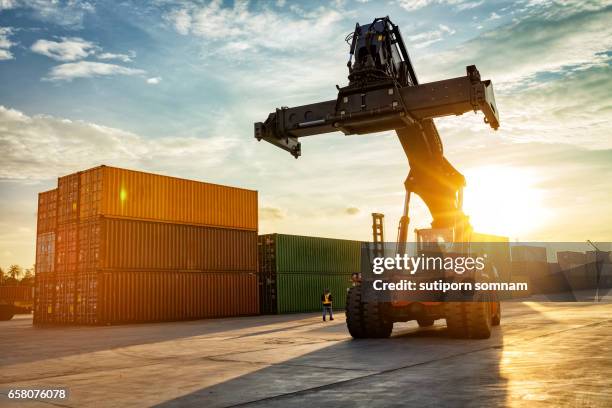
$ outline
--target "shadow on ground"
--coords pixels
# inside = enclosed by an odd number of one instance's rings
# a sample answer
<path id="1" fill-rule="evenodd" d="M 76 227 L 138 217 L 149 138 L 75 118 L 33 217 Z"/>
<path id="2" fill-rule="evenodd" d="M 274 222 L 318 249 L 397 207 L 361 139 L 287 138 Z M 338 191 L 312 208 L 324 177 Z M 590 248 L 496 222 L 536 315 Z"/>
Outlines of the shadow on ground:
<path id="1" fill-rule="evenodd" d="M 349 340 L 338 342 L 298 357 L 281 361 L 241 376 L 160 404 L 162 408 L 189 406 L 224 407 L 245 404 L 259 406 L 299 407 L 310 406 L 349 407 L 360 406 L 405 406 L 413 404 L 421 406 L 465 406 L 477 401 L 487 401 L 486 405 L 503 405 L 505 401 L 506 380 L 500 375 L 499 366 L 503 348 L 503 332 L 497 328 L 490 340 L 459 340 L 449 338 L 446 328 L 440 325 L 429 329 L 402 330 L 389 339 Z"/>
<path id="2" fill-rule="evenodd" d="M 257 335 L 263 333 L 270 333 L 313 324 L 309 313 L 296 315 L 260 316 L 201 320 L 167 323 L 169 322 L 107 326 L 33 326 L 31 316 L 19 315 L 12 321 L 0 322 L 0 354 L 3 365 L 33 362 L 43 359 L 64 357 L 131 346 L 156 343 L 200 336 L 208 336 L 218 334 L 225 338 Z M 32 352 L 33 348 L 46 350 L 44 353 Z M 252 330 L 260 326 L 262 330 Z M 171 331 L 167 328 L 172 324 Z M 289 326 L 285 323 L 294 323 Z"/>

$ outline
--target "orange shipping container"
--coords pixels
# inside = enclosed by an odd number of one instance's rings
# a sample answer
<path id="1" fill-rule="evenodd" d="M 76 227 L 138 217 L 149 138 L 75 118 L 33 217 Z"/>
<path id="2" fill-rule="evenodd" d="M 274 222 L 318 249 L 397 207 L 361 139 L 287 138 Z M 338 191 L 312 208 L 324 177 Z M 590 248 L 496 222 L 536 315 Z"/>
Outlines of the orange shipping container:
<path id="1" fill-rule="evenodd" d="M 69 175 L 58 178 L 57 199 L 57 224 L 60 225 L 65 223 L 78 221 L 78 211 L 79 193 L 80 187 L 79 182 L 80 178 L 79 173 Z"/>
<path id="2" fill-rule="evenodd" d="M 33 300 L 33 290 L 32 286 L 0 286 L 0 300 L 8 303 L 23 302 L 29 302 Z"/>
<path id="3" fill-rule="evenodd" d="M 250 230 L 256 231 L 258 226 L 257 191 L 219 185 L 105 166 L 101 166 L 63 177 L 58 180 L 59 223 L 80 219 L 85 219 L 99 215 L 190 224 Z"/>
<path id="4" fill-rule="evenodd" d="M 77 267 L 79 271 L 88 271 L 102 269 L 157 269 L 215 271 L 257 271 L 257 233 L 253 231 L 208 227 L 192 225 L 100 217 L 87 221 L 82 221 L 79 225 L 78 263 Z"/>
<path id="5" fill-rule="evenodd" d="M 55 272 L 61 273 L 75 273 L 77 269 L 78 252 L 77 241 L 79 225 L 75 222 L 69 222 L 58 226 L 56 234 L 55 255 Z"/>
<path id="6" fill-rule="evenodd" d="M 41 274 L 37 273 L 35 277 L 36 282 L 35 285 L 35 291 L 34 324 L 52 322 L 54 318 L 53 310 L 54 306 L 54 301 L 56 288 L 54 274 Z"/>
<path id="7" fill-rule="evenodd" d="M 54 271 L 55 261 L 55 232 L 48 232 L 37 235 L 36 259 L 35 270 L 37 274 L 46 273 L 51 273 Z"/>
<path id="8" fill-rule="evenodd" d="M 35 324 L 112 324 L 200 319 L 209 318 L 254 315 L 259 314 L 258 283 L 257 273 L 247 272 L 202 272 L 106 270 L 63 276 L 55 283 L 43 277 L 37 279 L 37 299 L 34 317 Z"/>
<path id="9" fill-rule="evenodd" d="M 87 322 L 100 324 L 138 322 L 184 320 L 259 314 L 258 292 L 258 276 L 253 273 L 238 273 L 164 272 L 146 271 L 138 272 L 106 271 L 98 274 L 96 318 L 96 322 Z"/>
<path id="10" fill-rule="evenodd" d="M 37 232 L 37 235 L 52 232 L 55 230 L 57 222 L 56 221 L 56 212 L 57 194 L 58 190 L 54 189 L 46 192 L 39 193 L 38 202 Z"/>
<path id="11" fill-rule="evenodd" d="M 36 276 L 37 302 L 34 319 L 35 323 L 52 323 L 87 324 L 171 320 L 254 314 L 258 312 L 257 251 L 257 191 L 248 190 L 109 167 L 101 166 L 59 178 L 57 190 L 40 194 L 37 245 L 37 265 L 41 273 Z"/>

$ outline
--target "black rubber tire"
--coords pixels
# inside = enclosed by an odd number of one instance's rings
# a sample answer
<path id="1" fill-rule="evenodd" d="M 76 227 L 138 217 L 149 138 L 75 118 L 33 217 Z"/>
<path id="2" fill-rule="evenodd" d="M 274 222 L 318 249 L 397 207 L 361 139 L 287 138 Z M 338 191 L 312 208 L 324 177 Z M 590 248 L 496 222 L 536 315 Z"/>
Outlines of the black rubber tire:
<path id="1" fill-rule="evenodd" d="M 367 337 L 364 323 L 363 310 L 363 304 L 361 301 L 361 286 L 354 286 L 349 289 L 346 300 L 346 322 L 348 330 L 352 337 L 356 339 Z"/>
<path id="2" fill-rule="evenodd" d="M 386 338 L 390 337 L 393 327 L 393 323 L 386 320 L 382 312 L 378 303 L 371 302 L 363 303 L 365 329 L 367 337 L 376 338 Z"/>
<path id="3" fill-rule="evenodd" d="M 434 319 L 428 318 L 420 318 L 422 319 L 417 319 L 417 324 L 418 322 L 419 327 L 429 327 L 433 325 L 435 321 Z"/>
<path id="4" fill-rule="evenodd" d="M 459 338 L 485 339 L 490 337 L 492 328 L 492 320 L 490 302 L 479 301 L 481 302 L 449 302 L 445 304 L 445 312 L 447 325 L 449 333 L 452 337 Z"/>
<path id="5" fill-rule="evenodd" d="M 497 303 L 497 311 L 492 317 L 492 326 L 499 326 L 501 322 L 501 304 L 498 300 Z"/>

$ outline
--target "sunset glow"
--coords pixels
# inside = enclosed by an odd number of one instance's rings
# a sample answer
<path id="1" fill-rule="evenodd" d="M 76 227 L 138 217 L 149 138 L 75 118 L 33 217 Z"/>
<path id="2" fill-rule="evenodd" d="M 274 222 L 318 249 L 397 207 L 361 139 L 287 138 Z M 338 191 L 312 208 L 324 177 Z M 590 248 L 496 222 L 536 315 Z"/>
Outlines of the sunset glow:
<path id="1" fill-rule="evenodd" d="M 464 192 L 464 209 L 469 216 L 475 231 L 508 236 L 511 240 L 524 238 L 537 227 L 541 226 L 546 223 L 550 215 L 544 206 L 544 192 L 536 187 L 537 176 L 525 170 L 507 167 L 480 167 L 466 172 L 468 184 Z"/>

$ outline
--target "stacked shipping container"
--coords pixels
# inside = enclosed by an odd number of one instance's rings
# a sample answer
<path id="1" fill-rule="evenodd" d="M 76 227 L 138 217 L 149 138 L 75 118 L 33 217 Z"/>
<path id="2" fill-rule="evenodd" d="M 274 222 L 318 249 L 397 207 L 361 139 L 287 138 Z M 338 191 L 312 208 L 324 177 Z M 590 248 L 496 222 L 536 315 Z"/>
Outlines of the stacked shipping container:
<path id="1" fill-rule="evenodd" d="M 55 265 L 55 250 L 57 223 L 57 197 L 58 189 L 50 190 L 39 194 L 37 222 L 36 261 L 35 267 L 36 273 L 36 283 L 35 287 L 36 295 L 36 299 L 34 313 L 36 319 L 44 321 L 46 317 L 51 317 L 55 296 L 55 281 L 54 277 Z"/>
<path id="2" fill-rule="evenodd" d="M 133 171 L 102 166 L 59 178 L 57 190 L 39 194 L 37 254 L 37 304 L 35 308 L 35 322 L 95 324 L 189 319 L 254 314 L 258 313 L 257 244 L 257 192 L 253 191 Z"/>
<path id="3" fill-rule="evenodd" d="M 360 272 L 361 264 L 361 242 L 355 241 L 277 234 L 259 236 L 260 291 L 261 313 L 283 313 L 316 311 L 321 309 L 320 297 L 325 288 L 329 288 L 334 296 L 334 308 L 344 308 L 347 288 L 351 286 L 351 273 Z"/>
<path id="4" fill-rule="evenodd" d="M 533 246 L 527 245 L 515 245 L 511 247 L 512 266 L 511 275 L 513 282 L 529 282 L 530 286 L 534 286 L 535 282 L 542 282 L 536 286 L 540 286 L 548 280 L 549 266 L 547 260 L 547 251 L 546 247 Z"/>
<path id="5" fill-rule="evenodd" d="M 585 252 L 567 251 L 558 251 L 557 256 L 558 262 L 562 273 L 571 289 L 575 291 L 576 290 L 592 289 L 597 287 L 598 283 L 598 277 L 596 272 L 593 268 L 589 268 L 587 264 L 587 256 Z"/>
<path id="6" fill-rule="evenodd" d="M 582 252 L 572 251 L 557 251 L 557 263 L 547 261 L 547 248 L 527 245 L 512 246 L 512 281 L 529 281 L 533 293 L 544 294 L 569 293 L 573 291 L 606 287 L 610 287 L 612 283 L 612 272 L 601 274 L 607 270 L 606 266 L 607 252 L 599 252 L 597 256 L 593 251 Z"/>

